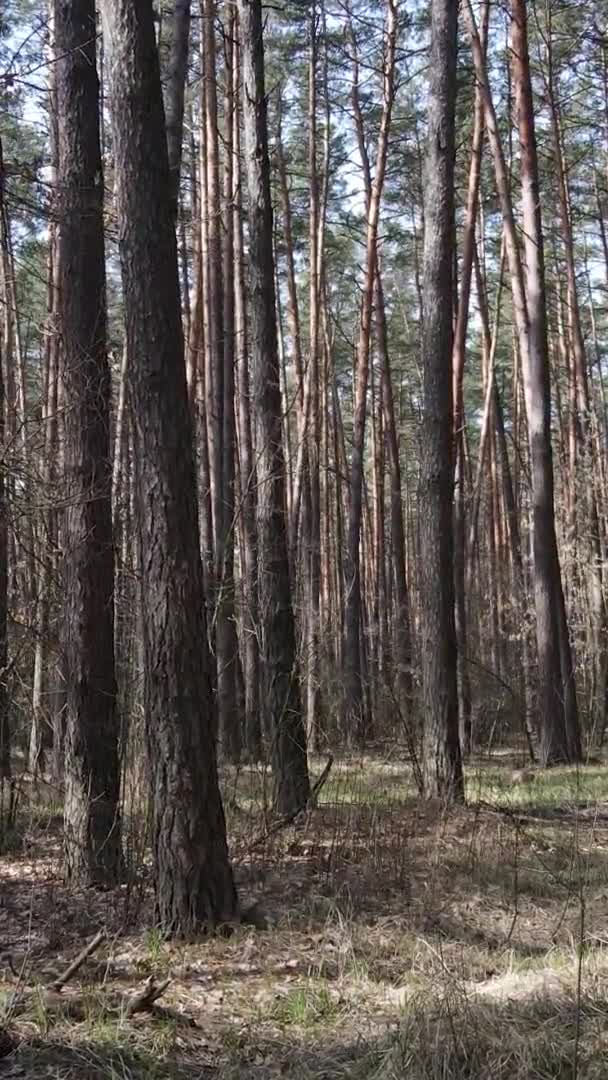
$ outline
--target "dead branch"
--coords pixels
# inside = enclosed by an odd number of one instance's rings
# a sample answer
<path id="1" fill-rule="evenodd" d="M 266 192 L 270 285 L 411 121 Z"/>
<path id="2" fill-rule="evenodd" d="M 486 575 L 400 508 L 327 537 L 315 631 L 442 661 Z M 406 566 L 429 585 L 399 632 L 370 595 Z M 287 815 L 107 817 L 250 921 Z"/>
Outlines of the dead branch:
<path id="1" fill-rule="evenodd" d="M 261 846 L 270 838 L 290 825 L 309 807 L 314 807 L 319 793 L 328 778 L 333 762 L 333 755 L 330 754 L 322 772 L 312 788 L 308 799 L 295 810 L 281 818 L 255 837 L 249 846 L 247 854 Z"/>
<path id="2" fill-rule="evenodd" d="M 167 978 L 160 983 L 156 984 L 153 976 L 149 976 L 142 988 L 134 994 L 127 998 L 125 1004 L 125 1013 L 126 1017 L 130 1017 L 139 1012 L 150 1010 L 155 1003 L 162 995 L 169 985 L 172 979 Z"/>
<path id="3" fill-rule="evenodd" d="M 60 992 L 67 983 L 80 968 L 87 958 L 93 954 L 105 938 L 105 931 L 100 930 L 91 941 L 87 944 L 59 977 L 51 983 L 49 989 Z"/>
<path id="4" fill-rule="evenodd" d="M 333 764 L 333 755 L 330 754 L 323 770 L 313 786 L 308 803 L 308 805 L 312 807 L 316 806 L 317 797 L 328 777 Z"/>

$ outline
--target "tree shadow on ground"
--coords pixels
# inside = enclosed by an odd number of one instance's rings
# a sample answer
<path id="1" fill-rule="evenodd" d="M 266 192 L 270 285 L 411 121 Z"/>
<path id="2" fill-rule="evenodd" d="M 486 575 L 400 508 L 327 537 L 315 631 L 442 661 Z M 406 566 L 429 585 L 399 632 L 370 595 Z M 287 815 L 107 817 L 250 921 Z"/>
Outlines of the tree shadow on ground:
<path id="1" fill-rule="evenodd" d="M 79 1038 L 79 1031 L 24 1039 L 16 1052 L 0 1061 L 0 1076 L 26 1076 L 30 1080 L 55 1077 L 65 1080 L 114 1080 L 118 1076 L 136 1080 L 271 1080 L 281 1076 L 297 1080 L 435 1080 L 444 1076 L 454 1080 L 574 1080 L 604 1080 L 606 1073 L 606 1039 L 604 1018 L 608 1007 L 605 983 L 587 994 L 584 983 L 581 992 L 555 981 L 529 986 L 522 975 L 517 982 L 500 982 L 481 996 L 448 987 L 418 993 L 405 1002 L 399 1024 L 357 1029 L 356 1018 L 331 1030 L 288 1028 L 278 1031 L 262 1023 L 236 1031 L 227 1017 L 221 1041 L 213 1047 L 201 1032 L 197 1040 L 191 1037 L 185 1050 L 175 1041 L 164 1046 L 148 1034 L 148 1046 L 112 1044 L 102 1032 L 98 1038 Z"/>

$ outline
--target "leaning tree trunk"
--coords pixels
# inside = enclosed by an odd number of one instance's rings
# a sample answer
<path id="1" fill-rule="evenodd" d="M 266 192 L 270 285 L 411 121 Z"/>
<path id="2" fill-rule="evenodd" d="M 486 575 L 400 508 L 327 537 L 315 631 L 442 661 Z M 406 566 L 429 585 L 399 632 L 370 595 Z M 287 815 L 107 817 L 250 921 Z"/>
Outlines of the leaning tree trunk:
<path id="1" fill-rule="evenodd" d="M 243 106 L 249 225 L 249 276 L 251 307 L 251 350 L 253 365 L 253 396 L 257 425 L 257 453 L 259 572 L 259 611 L 261 627 L 261 660 L 266 679 L 261 700 L 266 708 L 273 746 L 274 802 L 277 810 L 288 813 L 305 804 L 310 794 L 305 730 L 302 713 L 294 618 L 289 573 L 279 354 L 275 316 L 275 287 L 272 213 L 264 69 L 261 0 L 238 0 L 243 77 Z"/>
<path id="2" fill-rule="evenodd" d="M 237 901 L 227 850 L 224 814 L 218 787 L 202 568 L 199 544 L 192 421 L 189 409 L 180 314 L 176 239 L 171 205 L 169 168 L 152 5 L 134 0 L 104 0 L 103 10 L 112 63 L 112 103 L 118 199 L 119 243 L 123 284 L 136 467 L 138 525 L 141 533 L 145 682 L 145 722 L 151 784 L 156 901 L 159 924 L 166 931 L 186 938 L 237 916 Z"/>
<path id="3" fill-rule="evenodd" d="M 55 0 L 55 37 L 57 61 L 59 246 L 61 250 L 59 304 L 63 351 L 62 372 L 66 405 L 64 463 L 67 507 L 64 520 L 65 596 L 62 648 L 67 697 L 65 736 L 65 839 L 67 875 L 78 885 L 117 881 L 121 864 L 119 799 L 120 783 L 116 697 L 113 606 L 114 580 L 109 432 L 111 388 L 106 342 L 105 262 L 103 223 L 103 179 L 99 132 L 99 85 L 96 67 L 93 0 Z"/>
<path id="4" fill-rule="evenodd" d="M 457 5 L 451 0 L 432 0 L 432 23 L 427 160 L 425 198 L 424 278 L 423 289 L 423 418 L 419 513 L 422 567 L 421 600 L 421 647 L 423 690 L 423 779 L 425 796 L 454 800 L 463 799 L 464 791 L 458 724 L 457 657 L 454 612 L 452 491 L 452 345 L 455 118 L 457 27 Z"/>

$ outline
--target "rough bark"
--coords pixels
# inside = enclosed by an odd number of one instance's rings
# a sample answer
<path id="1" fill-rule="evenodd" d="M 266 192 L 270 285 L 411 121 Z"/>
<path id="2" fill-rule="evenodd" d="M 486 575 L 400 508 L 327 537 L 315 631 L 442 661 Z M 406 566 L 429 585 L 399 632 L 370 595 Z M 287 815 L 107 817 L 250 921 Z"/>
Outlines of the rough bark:
<path id="1" fill-rule="evenodd" d="M 180 312 L 176 239 L 171 206 L 170 183 L 159 68 L 151 3 L 134 0 L 104 0 L 103 11 L 111 59 L 114 144 L 118 190 L 119 244 L 124 296 L 136 472 L 138 525 L 141 533 L 145 682 L 145 724 L 151 786 L 156 904 L 159 923 L 165 931 L 186 938 L 236 917 L 238 904 L 227 852 L 224 814 L 218 786 L 202 569 L 198 529 L 192 423 L 188 400 Z"/>
<path id="2" fill-rule="evenodd" d="M 119 797 L 120 781 L 116 704 L 113 603 L 114 581 L 111 491 L 111 458 L 109 436 L 111 388 L 106 343 L 105 264 L 103 222 L 103 179 L 99 132 L 99 88 L 95 52 L 95 8 L 92 0 L 57 0 L 55 7 L 55 35 L 57 62 L 59 247 L 61 251 L 59 301 L 62 354 L 61 372 L 66 409 L 64 456 L 66 510 L 64 520 L 64 578 L 65 596 L 62 653 L 67 694 L 65 741 L 65 797 L 64 820 L 67 876 L 78 885 L 117 881 L 121 862 Z"/>
<path id="3" fill-rule="evenodd" d="M 423 697 L 423 780 L 425 797 L 459 800 L 465 797 L 458 728 L 457 662 L 454 607 L 452 491 L 452 398 L 454 187 L 457 9 L 452 0 L 432 0 L 430 83 L 428 116 L 429 126 L 426 161 L 423 308 L 423 407 L 420 485 L 420 534 L 422 566 L 421 597 L 421 646 Z"/>

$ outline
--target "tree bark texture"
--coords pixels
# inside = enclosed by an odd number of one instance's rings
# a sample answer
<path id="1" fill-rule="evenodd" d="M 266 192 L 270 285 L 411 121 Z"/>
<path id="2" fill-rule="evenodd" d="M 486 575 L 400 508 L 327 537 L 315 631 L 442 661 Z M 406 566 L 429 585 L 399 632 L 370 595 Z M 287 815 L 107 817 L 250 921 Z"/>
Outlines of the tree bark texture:
<path id="1" fill-rule="evenodd" d="M 151 0 L 104 0 L 103 11 L 111 57 L 114 142 L 118 188 L 119 239 L 125 308 L 137 491 L 137 511 L 142 544 L 142 595 L 144 632 L 146 733 L 151 783 L 156 900 L 159 923 L 168 932 L 186 938 L 236 917 L 237 899 L 228 857 L 224 815 L 218 786 L 202 569 L 199 541 L 192 423 L 188 400 L 180 312 L 176 239 L 171 204 L 168 160 L 158 58 Z"/>
<path id="2" fill-rule="evenodd" d="M 99 132 L 99 89 L 95 51 L 95 7 L 92 0 L 55 0 L 55 36 L 57 61 L 59 246 L 60 250 L 59 307 L 64 401 L 65 469 L 64 566 L 65 603 L 62 636 L 62 651 L 67 697 L 65 733 L 65 837 L 67 874 L 77 885 L 118 880 L 121 864 L 119 796 L 120 778 L 114 659 L 114 557 L 112 532 L 110 424 L 111 381 L 106 345 L 105 264 L 103 222 L 103 179 Z"/>
<path id="3" fill-rule="evenodd" d="M 420 489 L 421 597 L 421 649 L 423 692 L 423 779 L 425 796 L 452 800 L 463 799 L 464 791 L 458 724 L 457 660 L 454 608 L 452 493 L 452 396 L 454 193 L 457 7 L 453 0 L 432 0 L 432 14 L 428 143 L 426 160 L 423 306 L 423 418 Z"/>
<path id="4" fill-rule="evenodd" d="M 253 370 L 253 399 L 256 418 L 257 450 L 259 572 L 258 576 L 263 690 L 261 701 L 268 714 L 267 730 L 271 731 L 275 806 L 280 813 L 289 813 L 304 805 L 310 795 L 305 727 L 303 719 L 294 617 L 289 571 L 284 458 L 282 440 L 282 413 L 276 315 L 272 206 L 271 202 L 261 0 L 238 0 L 243 78 L 243 107 L 249 231 L 250 341 Z"/>

